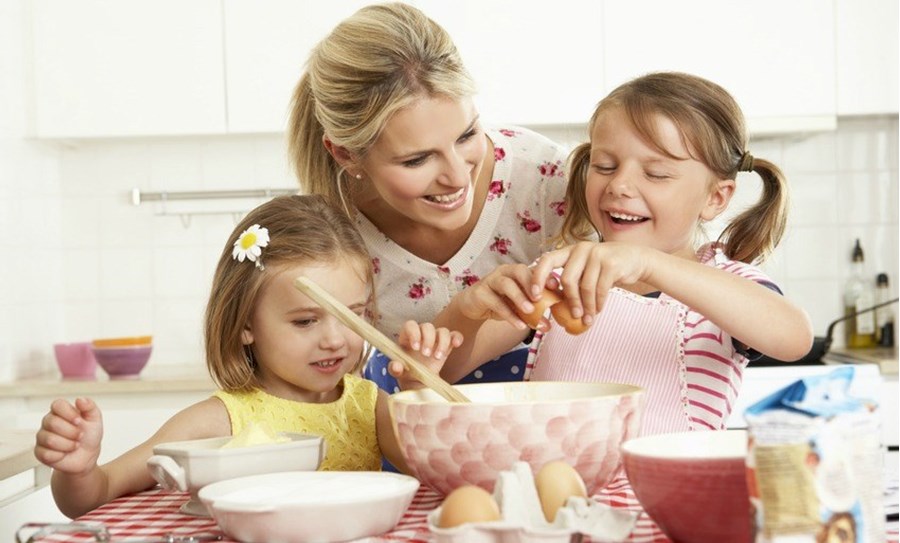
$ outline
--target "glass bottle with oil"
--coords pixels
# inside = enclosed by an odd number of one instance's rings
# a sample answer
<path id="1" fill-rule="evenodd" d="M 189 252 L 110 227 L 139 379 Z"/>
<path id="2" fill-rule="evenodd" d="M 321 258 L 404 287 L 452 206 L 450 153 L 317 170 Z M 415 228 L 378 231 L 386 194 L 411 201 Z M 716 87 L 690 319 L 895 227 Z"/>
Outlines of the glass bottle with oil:
<path id="1" fill-rule="evenodd" d="M 849 315 L 874 305 L 874 292 L 865 275 L 864 254 L 860 244 L 860 240 L 856 239 L 852 255 L 852 266 L 851 275 L 845 286 L 844 295 L 844 314 Z M 876 325 L 874 312 L 868 312 L 849 319 L 845 323 L 845 335 L 847 348 L 868 348 L 876 346 Z"/>

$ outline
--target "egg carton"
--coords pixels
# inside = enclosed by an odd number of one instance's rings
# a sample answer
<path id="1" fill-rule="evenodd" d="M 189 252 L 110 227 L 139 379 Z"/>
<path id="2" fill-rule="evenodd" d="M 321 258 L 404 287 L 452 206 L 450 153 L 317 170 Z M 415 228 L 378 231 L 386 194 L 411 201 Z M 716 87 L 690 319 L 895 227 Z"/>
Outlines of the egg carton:
<path id="1" fill-rule="evenodd" d="M 516 462 L 511 470 L 500 473 L 496 483 L 493 496 L 500 508 L 501 521 L 470 523 L 451 528 L 443 528 L 438 526 L 442 507 L 438 507 L 427 516 L 429 529 L 438 543 L 579 543 L 586 534 L 596 541 L 620 542 L 625 540 L 633 529 L 639 513 L 612 508 L 595 500 L 578 497 L 570 497 L 564 506 L 559 509 L 553 523 L 545 521 L 530 465 L 524 462 Z"/>

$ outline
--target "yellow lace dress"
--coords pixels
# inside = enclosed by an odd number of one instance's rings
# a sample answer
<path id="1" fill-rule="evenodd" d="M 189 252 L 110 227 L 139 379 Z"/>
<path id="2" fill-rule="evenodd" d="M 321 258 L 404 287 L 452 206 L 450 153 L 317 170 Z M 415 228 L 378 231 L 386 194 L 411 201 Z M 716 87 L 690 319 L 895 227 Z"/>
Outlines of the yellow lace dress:
<path id="1" fill-rule="evenodd" d="M 282 399 L 257 389 L 251 392 L 232 393 L 219 390 L 213 394 L 225 404 L 230 417 L 232 435 L 236 435 L 251 422 L 266 423 L 275 431 L 282 432 L 308 433 L 323 436 L 326 443 L 325 457 L 318 469 L 326 471 L 377 471 L 381 469 L 381 455 L 377 439 L 375 419 L 375 410 L 378 388 L 373 382 L 348 374 L 343 378 L 343 392 L 338 400 L 330 403 L 306 403 Z"/>

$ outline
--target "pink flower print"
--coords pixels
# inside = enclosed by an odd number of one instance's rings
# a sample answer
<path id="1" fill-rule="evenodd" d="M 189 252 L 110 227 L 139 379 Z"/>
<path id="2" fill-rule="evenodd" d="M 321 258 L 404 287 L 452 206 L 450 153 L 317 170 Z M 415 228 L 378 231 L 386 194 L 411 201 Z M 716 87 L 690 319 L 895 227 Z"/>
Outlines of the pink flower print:
<path id="1" fill-rule="evenodd" d="M 566 212 L 567 208 L 567 204 L 565 200 L 557 201 L 549 203 L 551 208 L 558 216 L 564 216 Z"/>
<path id="2" fill-rule="evenodd" d="M 499 132 L 503 135 L 507 137 L 515 137 L 518 133 L 519 132 L 513 130 L 507 129 L 500 129 Z"/>
<path id="3" fill-rule="evenodd" d="M 561 163 L 558 161 L 554 163 L 549 162 L 545 162 L 539 166 L 539 171 L 541 175 L 547 177 L 562 176 L 563 174 Z"/>
<path id="4" fill-rule="evenodd" d="M 476 275 L 472 273 L 470 269 L 466 268 L 468 269 L 463 270 L 463 274 L 456 277 L 456 281 L 462 284 L 463 287 L 467 287 L 478 282 L 480 278 Z"/>
<path id="5" fill-rule="evenodd" d="M 438 271 L 442 274 L 445 275 L 449 275 L 450 271 L 449 267 L 445 266 L 437 266 Z"/>
<path id="6" fill-rule="evenodd" d="M 505 158 L 506 153 L 504 149 L 500 147 L 495 147 L 494 150 L 494 155 L 495 161 L 501 161 Z"/>
<path id="7" fill-rule="evenodd" d="M 490 201 L 505 194 L 507 189 L 502 180 L 492 180 L 489 186 L 489 190 L 487 196 L 487 200 Z"/>
<path id="8" fill-rule="evenodd" d="M 431 294 L 431 288 L 426 283 L 425 278 L 420 277 L 417 282 L 412 284 L 408 292 L 408 298 L 415 300 L 419 300 Z"/>
<path id="9" fill-rule="evenodd" d="M 494 237 L 494 242 L 490 245 L 489 249 L 502 255 L 507 255 L 511 244 L 511 240 L 497 236 Z"/>
<path id="10" fill-rule="evenodd" d="M 537 232 L 541 230 L 541 223 L 530 216 L 530 212 L 527 210 L 521 213 L 517 213 L 517 217 L 520 221 L 520 225 L 529 233 L 533 233 Z"/>
<path id="11" fill-rule="evenodd" d="M 380 260 L 378 257 L 374 257 L 373 259 L 372 257 L 373 273 L 376 274 L 376 275 L 380 273 Z"/>

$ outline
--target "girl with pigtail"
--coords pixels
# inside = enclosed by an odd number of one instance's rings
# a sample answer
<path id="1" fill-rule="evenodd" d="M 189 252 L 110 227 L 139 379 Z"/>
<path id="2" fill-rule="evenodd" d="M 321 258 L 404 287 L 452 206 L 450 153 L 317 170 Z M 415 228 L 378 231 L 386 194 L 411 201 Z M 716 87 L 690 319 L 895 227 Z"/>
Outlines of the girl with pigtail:
<path id="1" fill-rule="evenodd" d="M 433 321 L 437 327 L 449 323 L 466 338 L 462 346 L 436 365 L 450 382 L 529 334 L 525 320 L 538 329 L 526 367 L 526 380 L 623 382 L 641 386 L 646 391 L 641 430 L 644 435 L 683 431 L 724 429 L 740 389 L 743 369 L 755 352 L 788 361 L 804 357 L 812 343 L 812 327 L 805 312 L 785 298 L 770 278 L 756 266 L 777 246 L 785 227 L 788 193 L 783 173 L 772 163 L 750 155 L 742 114 L 733 98 L 719 85 L 684 73 L 654 73 L 626 82 L 601 101 L 590 121 L 590 141 L 577 147 L 570 156 L 566 215 L 558 249 L 544 254 L 532 265 L 504 265 L 463 292 Z M 715 242 L 702 243 L 703 225 L 724 213 L 735 191 L 737 173 L 754 171 L 764 183 L 760 200 L 729 223 Z M 642 510 L 623 474 L 598 493 L 597 500 L 619 508 Z M 654 525 L 642 540 L 659 540 L 663 536 Z"/>
<path id="2" fill-rule="evenodd" d="M 642 430 L 645 434 L 680 431 L 723 429 L 741 386 L 742 370 L 757 352 L 786 362 L 804 357 L 812 343 L 812 328 L 806 313 L 783 296 L 771 279 L 758 266 L 778 244 L 786 224 L 788 188 L 780 168 L 749 153 L 743 116 L 734 99 L 723 88 L 702 78 L 682 73 L 652 73 L 623 84 L 601 101 L 590 121 L 590 141 L 575 148 L 570 156 L 566 215 L 557 250 L 543 254 L 533 265 L 505 265 L 456 297 L 435 322 L 462 332 L 467 341 L 444 362 L 441 373 L 452 382 L 469 368 L 527 334 L 525 318 L 545 307 L 549 296 L 561 299 L 549 320 L 538 315 L 538 333 L 526 369 L 528 379 L 536 380 L 628 382 L 647 389 Z M 760 200 L 729 223 L 715 242 L 703 242 L 703 225 L 724 213 L 736 189 L 736 175 L 742 171 L 757 173 L 764 183 Z M 550 324 L 559 318 L 563 307 L 570 318 L 565 327 Z"/>

